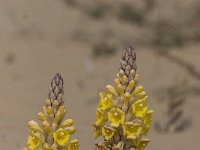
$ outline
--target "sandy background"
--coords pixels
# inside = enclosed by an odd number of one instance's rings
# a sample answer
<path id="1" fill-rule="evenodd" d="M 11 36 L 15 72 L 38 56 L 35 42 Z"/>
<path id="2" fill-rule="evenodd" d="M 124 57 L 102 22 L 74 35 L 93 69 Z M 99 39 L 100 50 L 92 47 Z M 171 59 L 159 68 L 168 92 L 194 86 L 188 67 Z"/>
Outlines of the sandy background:
<path id="1" fill-rule="evenodd" d="M 74 119 L 77 130 L 76 136 L 80 141 L 80 149 L 94 149 L 94 145 L 95 141 L 92 135 L 92 125 L 95 119 L 95 109 L 98 99 L 98 92 L 105 89 L 106 84 L 112 84 L 118 70 L 121 51 L 126 43 L 133 43 L 136 49 L 137 55 L 138 72 L 140 76 L 140 84 L 142 84 L 150 97 L 149 102 L 150 107 L 155 110 L 152 126 L 149 136 L 151 142 L 146 150 L 200 150 L 200 132 L 199 128 L 200 120 L 200 81 L 198 77 L 188 72 L 187 68 L 157 54 L 155 50 L 166 50 L 172 55 L 193 66 L 197 72 L 200 72 L 200 44 L 199 40 L 200 6 L 197 0 L 190 1 L 172 0 L 164 2 L 155 1 L 156 5 L 147 14 L 145 23 L 141 24 L 134 20 L 133 22 L 122 20 L 117 17 L 122 1 L 118 0 L 108 1 L 96 1 L 88 0 L 84 1 L 56 0 L 0 0 L 0 114 L 0 150 L 9 150 L 20 149 L 25 145 L 27 132 L 27 122 L 33 119 L 36 120 L 36 114 L 40 111 L 44 101 L 47 97 L 50 82 L 54 74 L 57 72 L 61 73 L 65 82 L 65 103 L 68 113 L 67 117 Z M 184 130 L 180 132 L 169 133 L 162 133 L 157 131 L 154 126 L 156 122 L 162 122 L 163 114 L 165 112 L 167 100 L 162 99 L 162 94 L 166 94 L 164 90 L 174 84 L 176 75 L 186 79 L 189 83 L 184 86 L 188 89 L 186 101 L 183 107 L 186 117 L 190 118 L 191 124 Z M 103 43 L 111 46 L 112 52 L 114 47 L 117 52 L 105 57 L 102 48 L 95 58 L 93 54 L 96 48 Z M 100 19 L 98 13 L 92 11 L 100 5 L 110 9 L 106 12 L 100 15 Z M 169 28 L 165 28 L 157 31 L 157 23 L 161 20 L 168 23 Z M 144 4 L 140 2 L 136 5 L 138 10 L 143 10 Z M 134 5 L 137 1 L 127 1 L 125 3 Z"/>

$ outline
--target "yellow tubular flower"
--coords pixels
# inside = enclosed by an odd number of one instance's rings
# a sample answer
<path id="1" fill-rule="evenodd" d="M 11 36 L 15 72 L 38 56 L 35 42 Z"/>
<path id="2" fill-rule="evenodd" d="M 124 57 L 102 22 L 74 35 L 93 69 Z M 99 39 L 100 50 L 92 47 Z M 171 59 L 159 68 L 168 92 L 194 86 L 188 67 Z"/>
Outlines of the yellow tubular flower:
<path id="1" fill-rule="evenodd" d="M 96 138 L 102 135 L 102 127 L 100 126 L 98 126 L 94 124 L 93 127 L 94 128 L 93 133 L 94 137 Z"/>
<path id="2" fill-rule="evenodd" d="M 115 133 L 115 129 L 111 127 L 105 126 L 103 126 L 102 129 L 102 134 L 106 140 L 110 140 L 114 135 Z"/>
<path id="3" fill-rule="evenodd" d="M 125 135 L 126 135 L 128 139 L 134 139 L 134 140 L 141 135 L 143 127 L 142 126 L 140 123 L 126 122 L 123 126 L 123 131 Z"/>
<path id="4" fill-rule="evenodd" d="M 60 128 L 55 132 L 53 134 L 54 141 L 55 141 L 61 146 L 63 146 L 68 142 L 70 135 L 67 131 L 62 128 Z"/>
<path id="5" fill-rule="evenodd" d="M 147 106 L 146 99 L 142 99 L 137 101 L 132 105 L 133 114 L 134 113 L 136 117 L 143 119 L 144 116 L 148 108 Z"/>
<path id="6" fill-rule="evenodd" d="M 40 133 L 38 132 L 34 133 L 30 133 L 28 136 L 27 141 L 27 148 L 31 150 L 33 150 L 37 148 L 41 145 L 41 140 Z"/>
<path id="7" fill-rule="evenodd" d="M 100 108 L 97 108 L 96 111 L 96 120 L 95 124 L 98 125 L 99 125 L 106 121 L 107 119 L 107 115 L 105 111 Z"/>
<path id="8" fill-rule="evenodd" d="M 67 149 L 65 150 L 78 150 L 79 148 L 79 144 L 77 139 L 73 139 L 75 140 L 70 141 L 68 145 L 67 144 Z"/>
<path id="9" fill-rule="evenodd" d="M 123 124 L 125 119 L 125 115 L 123 111 L 121 109 L 117 108 L 113 108 L 109 113 L 108 111 L 108 121 L 110 121 L 112 126 L 117 127 L 121 124 Z"/>
<path id="10" fill-rule="evenodd" d="M 103 92 L 100 92 L 99 96 L 100 94 L 99 107 L 104 110 L 105 110 L 111 107 L 112 101 L 113 101 L 112 98 L 112 94 L 107 92 L 108 93 Z"/>

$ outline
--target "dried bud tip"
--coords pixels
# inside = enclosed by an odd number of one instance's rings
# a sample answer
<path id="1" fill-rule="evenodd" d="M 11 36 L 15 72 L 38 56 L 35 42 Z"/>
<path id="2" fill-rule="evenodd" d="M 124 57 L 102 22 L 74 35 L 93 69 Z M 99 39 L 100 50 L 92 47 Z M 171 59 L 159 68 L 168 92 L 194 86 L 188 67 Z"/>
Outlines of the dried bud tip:
<path id="1" fill-rule="evenodd" d="M 58 73 L 56 73 L 51 82 L 50 89 L 48 96 L 49 99 L 52 100 L 62 100 L 62 97 L 64 93 L 63 84 L 64 81 L 63 80 L 62 76 Z"/>
<path id="2" fill-rule="evenodd" d="M 129 45 L 130 46 L 126 46 L 122 55 L 121 64 L 121 69 L 122 69 L 126 72 L 130 73 L 131 69 L 132 70 L 136 71 L 137 67 L 136 62 L 136 55 L 135 51 L 133 47 Z"/>

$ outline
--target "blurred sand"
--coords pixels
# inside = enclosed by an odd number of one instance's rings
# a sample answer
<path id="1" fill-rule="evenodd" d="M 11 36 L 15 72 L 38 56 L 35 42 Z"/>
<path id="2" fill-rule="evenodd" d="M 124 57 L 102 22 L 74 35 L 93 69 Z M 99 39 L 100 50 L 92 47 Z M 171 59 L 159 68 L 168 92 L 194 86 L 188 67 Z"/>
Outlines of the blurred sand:
<path id="1" fill-rule="evenodd" d="M 95 118 L 95 109 L 98 99 L 98 91 L 103 90 L 106 84 L 112 84 L 118 68 L 121 51 L 112 57 L 95 59 L 91 56 L 92 51 L 89 44 L 74 40 L 72 37 L 78 29 L 90 28 L 92 32 L 96 27 L 91 28 L 91 24 L 88 28 L 87 18 L 84 18 L 81 12 L 74 9 L 63 4 L 63 1 L 51 1 L 43 0 L 39 1 L 33 0 L 13 0 L 12 2 L 7 0 L 0 0 L 0 71 L 0 100 L 1 104 L 0 109 L 0 149 L 5 150 L 21 149 L 25 143 L 27 132 L 27 122 L 33 119 L 36 120 L 36 114 L 40 111 L 44 101 L 47 96 L 49 84 L 53 75 L 57 72 L 62 73 L 65 83 L 65 105 L 68 111 L 67 117 L 74 119 L 77 130 L 76 136 L 80 141 L 80 149 L 93 149 L 95 141 L 92 136 L 92 124 Z M 153 124 L 163 116 L 161 115 L 165 108 L 163 102 L 158 101 L 156 91 L 170 85 L 177 74 L 186 76 L 191 86 L 199 87 L 199 81 L 195 79 L 184 70 L 177 65 L 155 54 L 152 51 L 136 44 L 138 70 L 140 77 L 140 82 L 145 88 L 150 98 L 148 103 L 155 111 Z M 153 126 L 148 137 L 152 140 L 147 149 L 148 150 L 200 150 L 200 145 L 199 141 L 200 137 L 199 123 L 200 125 L 200 103 L 198 94 L 189 94 L 185 108 L 192 120 L 192 125 L 186 130 L 180 133 L 171 133 L 163 134 L 156 132 Z M 200 44 L 192 44 L 180 49 L 173 49 L 172 53 L 192 64 L 200 71 L 200 50 Z M 92 64 L 90 72 L 86 66 L 88 59 Z M 122 49 L 123 45 L 117 48 Z M 89 36 L 93 33 L 88 33 Z"/>

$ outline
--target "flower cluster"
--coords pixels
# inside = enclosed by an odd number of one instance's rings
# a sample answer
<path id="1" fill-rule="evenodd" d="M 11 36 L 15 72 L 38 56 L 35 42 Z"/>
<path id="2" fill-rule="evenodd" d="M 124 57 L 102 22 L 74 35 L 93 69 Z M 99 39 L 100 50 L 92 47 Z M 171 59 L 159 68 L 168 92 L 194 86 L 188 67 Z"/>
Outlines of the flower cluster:
<path id="1" fill-rule="evenodd" d="M 114 86 L 108 85 L 106 87 L 106 92 L 100 92 L 100 98 L 98 106 L 96 110 L 96 120 L 93 126 L 94 128 L 94 134 L 95 138 L 103 136 L 104 142 L 96 144 L 96 149 L 99 150 L 101 149 L 106 150 L 110 149 L 119 150 L 128 150 L 134 148 L 137 150 L 143 150 L 149 142 L 149 140 L 145 138 L 149 130 L 151 122 L 153 110 L 149 110 L 147 104 L 147 96 L 145 91 L 143 87 L 138 85 L 138 75 L 136 72 L 137 67 L 136 64 L 136 55 L 134 50 L 130 45 L 124 49 L 124 51 L 121 62 L 121 66 L 116 78 L 114 81 Z"/>
<path id="2" fill-rule="evenodd" d="M 33 120 L 28 123 L 29 133 L 27 138 L 27 142 L 26 147 L 23 148 L 23 150 L 32 150 L 40 148 L 42 150 L 78 150 L 79 146 L 77 138 L 70 141 L 70 136 L 75 133 L 75 128 L 72 123 L 74 123 L 72 119 L 63 120 L 66 114 L 66 110 L 64 106 L 63 105 L 64 102 L 62 98 L 64 93 L 63 90 L 63 80 L 60 74 L 57 73 L 54 77 L 51 83 L 51 88 L 49 94 L 42 111 L 37 114 L 37 116 L 40 122 L 39 124 Z"/>

